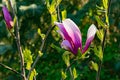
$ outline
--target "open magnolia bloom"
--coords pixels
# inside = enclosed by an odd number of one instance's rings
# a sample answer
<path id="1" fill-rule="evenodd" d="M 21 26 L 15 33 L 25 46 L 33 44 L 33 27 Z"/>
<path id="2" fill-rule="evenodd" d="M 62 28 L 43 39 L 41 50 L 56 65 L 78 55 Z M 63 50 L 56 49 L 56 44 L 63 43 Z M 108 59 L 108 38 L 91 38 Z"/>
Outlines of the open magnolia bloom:
<path id="1" fill-rule="evenodd" d="M 63 40 L 61 44 L 62 48 L 67 49 L 65 50 L 70 50 L 72 53 L 76 55 L 78 52 L 79 47 L 80 49 L 82 53 L 82 54 L 86 52 L 89 47 L 91 43 L 94 38 L 95 34 L 97 30 L 96 26 L 93 24 L 90 26 L 88 30 L 86 43 L 84 49 L 82 49 L 82 38 L 81 33 L 77 25 L 70 19 L 66 19 L 61 23 L 59 22 L 55 22 L 55 26 L 56 24 L 59 28 L 58 33 L 62 36 Z"/>
<path id="2" fill-rule="evenodd" d="M 11 16 L 8 10 L 4 5 L 2 8 L 2 9 L 5 21 L 6 24 L 8 29 L 11 29 L 13 25 L 13 21 Z"/>

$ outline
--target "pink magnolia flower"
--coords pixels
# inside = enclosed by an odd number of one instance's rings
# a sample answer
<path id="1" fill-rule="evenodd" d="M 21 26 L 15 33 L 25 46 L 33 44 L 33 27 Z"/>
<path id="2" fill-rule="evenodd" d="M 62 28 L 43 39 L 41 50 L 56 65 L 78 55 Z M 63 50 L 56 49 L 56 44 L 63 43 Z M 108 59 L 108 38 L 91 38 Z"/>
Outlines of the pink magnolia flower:
<path id="1" fill-rule="evenodd" d="M 11 16 L 8 10 L 4 5 L 2 8 L 2 9 L 5 21 L 6 24 L 8 29 L 11 29 L 13 25 L 13 21 Z"/>
<path id="2" fill-rule="evenodd" d="M 70 19 L 65 19 L 62 23 L 58 22 L 55 22 L 55 26 L 56 24 L 59 28 L 58 33 L 62 36 L 63 40 L 61 44 L 62 48 L 67 49 L 65 50 L 70 50 L 72 53 L 76 55 L 78 51 L 79 47 L 80 49 L 82 53 L 82 54 L 86 52 L 89 47 L 91 43 L 94 38 L 95 34 L 97 30 L 97 29 L 93 23 L 88 30 L 87 34 L 87 38 L 84 49 L 82 49 L 82 38 L 81 33 L 79 29 L 75 23 Z"/>

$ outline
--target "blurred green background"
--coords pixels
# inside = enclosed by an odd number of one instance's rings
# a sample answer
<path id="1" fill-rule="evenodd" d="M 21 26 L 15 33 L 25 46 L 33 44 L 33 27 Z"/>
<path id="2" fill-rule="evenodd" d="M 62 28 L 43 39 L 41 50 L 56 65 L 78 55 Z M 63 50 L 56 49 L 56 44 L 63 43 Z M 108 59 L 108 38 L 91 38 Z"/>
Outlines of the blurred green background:
<path id="1" fill-rule="evenodd" d="M 45 0 L 16 0 L 17 7 L 18 13 L 17 11 L 17 15 L 19 19 L 20 26 L 20 30 L 21 44 L 23 49 L 28 48 L 26 49 L 30 50 L 34 60 L 38 53 L 41 43 L 41 38 L 39 34 L 38 33 L 38 29 L 40 29 L 42 34 L 46 34 L 46 33 L 48 29 L 51 24 L 51 17 L 49 12 L 46 6 L 46 4 Z M 120 0 L 111 0 L 111 4 L 109 17 L 110 21 L 110 27 L 108 33 L 107 31 L 107 36 L 105 49 L 104 54 L 103 63 L 101 71 L 101 80 L 120 80 Z M 62 58 L 62 56 L 64 51 L 65 50 L 60 47 L 61 38 L 56 31 L 56 26 L 51 32 L 48 37 L 45 43 L 45 45 L 43 51 L 43 55 L 40 59 L 35 68 L 37 72 L 36 80 L 60 80 L 61 78 L 61 70 L 65 71 L 66 67 L 66 66 Z M 60 12 L 64 10 L 68 11 L 67 12 L 67 18 L 71 18 L 79 27 L 82 33 L 83 39 L 83 44 L 85 43 L 87 31 L 88 27 L 93 23 L 97 26 L 97 23 L 94 16 L 95 16 L 96 12 L 96 5 L 101 5 L 101 0 L 62 0 L 62 1 L 59 6 L 60 10 Z M 0 62 L 5 64 L 9 66 L 18 71 L 20 70 L 20 63 L 19 54 L 18 54 L 16 45 L 15 41 L 10 34 L 6 28 L 3 18 L 2 11 L 2 7 L 0 7 Z M 90 53 L 90 58 L 84 60 L 79 62 L 79 61 L 72 65 L 72 67 L 76 67 L 77 72 L 78 76 L 76 80 L 95 80 L 96 72 L 97 71 L 92 70 L 89 64 L 90 61 L 96 61 L 97 57 L 94 55 L 92 51 Z M 8 70 L 1 66 L 0 67 L 0 80 L 20 80 L 20 76 Z M 100 42 L 96 37 L 94 41 L 91 46 L 91 47 L 96 43 L 100 44 L 98 43 Z M 66 80 L 70 80 L 69 75 L 69 71 L 68 71 Z M 0 6 L 2 3 L 2 1 L 0 1 Z"/>

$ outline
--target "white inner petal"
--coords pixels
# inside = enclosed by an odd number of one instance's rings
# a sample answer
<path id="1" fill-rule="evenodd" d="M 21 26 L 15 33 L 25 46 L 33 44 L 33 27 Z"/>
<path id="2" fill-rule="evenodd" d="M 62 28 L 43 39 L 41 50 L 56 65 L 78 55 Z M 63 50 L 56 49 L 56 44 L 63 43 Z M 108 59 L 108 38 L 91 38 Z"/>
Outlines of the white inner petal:
<path id="1" fill-rule="evenodd" d="M 89 38 L 95 35 L 95 34 L 97 30 L 96 26 L 93 24 L 89 27 L 87 34 L 87 38 Z"/>

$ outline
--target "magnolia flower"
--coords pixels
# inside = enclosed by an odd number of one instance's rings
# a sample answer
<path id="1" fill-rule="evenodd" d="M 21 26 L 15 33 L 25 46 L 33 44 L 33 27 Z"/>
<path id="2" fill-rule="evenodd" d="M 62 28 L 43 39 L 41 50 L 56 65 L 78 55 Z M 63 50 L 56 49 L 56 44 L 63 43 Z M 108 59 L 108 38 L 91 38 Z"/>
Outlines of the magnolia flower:
<path id="1" fill-rule="evenodd" d="M 13 25 L 13 21 L 11 16 L 8 10 L 4 5 L 2 8 L 2 9 L 5 21 L 6 24 L 8 29 L 11 29 Z"/>
<path id="2" fill-rule="evenodd" d="M 61 44 L 61 47 L 67 50 L 69 50 L 74 54 L 76 55 L 78 51 L 79 47 L 80 49 L 82 53 L 82 54 L 86 52 L 89 47 L 91 43 L 94 38 L 95 34 L 97 30 L 96 26 L 93 24 L 89 27 L 87 34 L 87 39 L 85 45 L 85 46 L 82 50 L 82 38 L 81 33 L 77 25 L 70 19 L 66 19 L 61 23 L 59 22 L 55 22 L 55 26 L 56 24 L 59 28 L 58 33 L 62 36 L 63 40 Z"/>

